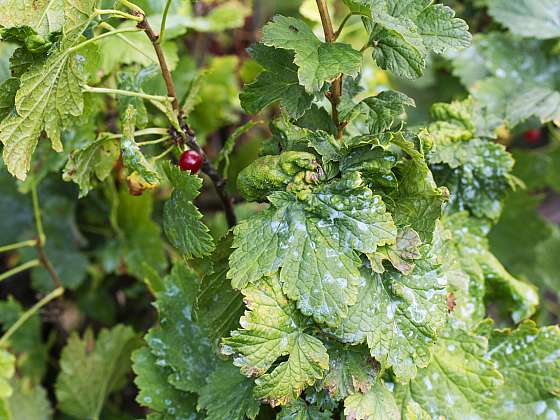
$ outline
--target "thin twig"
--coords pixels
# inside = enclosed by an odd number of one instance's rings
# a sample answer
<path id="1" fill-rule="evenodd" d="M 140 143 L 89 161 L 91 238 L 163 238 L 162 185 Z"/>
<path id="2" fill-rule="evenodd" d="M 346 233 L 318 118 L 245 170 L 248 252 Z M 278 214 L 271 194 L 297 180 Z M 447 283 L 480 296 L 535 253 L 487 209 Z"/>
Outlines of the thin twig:
<path id="1" fill-rule="evenodd" d="M 45 267 L 57 288 L 61 288 L 62 284 L 59 277 L 46 254 L 45 249 L 46 238 L 42 222 L 41 213 L 38 197 L 36 179 L 34 175 L 33 175 L 31 186 L 32 201 L 37 232 L 38 236 L 36 240 L 36 249 L 40 263 Z"/>
<path id="2" fill-rule="evenodd" d="M 166 85 L 168 96 L 173 98 L 172 104 L 174 110 L 177 114 L 181 130 L 181 133 L 172 128 L 170 132 L 175 142 L 180 145 L 185 143 L 203 157 L 202 171 L 210 178 L 222 203 L 228 225 L 231 227 L 237 223 L 232 201 L 225 189 L 225 182 L 211 162 L 202 147 L 198 144 L 195 133 L 193 132 L 184 120 L 182 111 L 180 108 L 174 83 L 162 49 L 159 43 L 159 37 L 154 32 L 145 16 L 137 26 L 145 31 L 154 48 L 160 64 L 160 68 Z"/>
<path id="3" fill-rule="evenodd" d="M 0 247 L 0 253 L 6 252 L 22 248 L 36 246 L 36 240 L 26 240 L 28 241 L 17 242 L 19 243 L 14 243 L 6 245 Z"/>
<path id="4" fill-rule="evenodd" d="M 17 274 L 40 265 L 40 261 L 36 259 L 34 259 L 14 268 L 7 271 L 1 274 L 0 275 L 0 282 L 1 282 Z"/>
<path id="5" fill-rule="evenodd" d="M 353 15 L 354 17 L 354 14 L 352 13 L 348 13 L 343 19 L 338 29 L 334 34 L 334 40 L 337 40 L 346 24 Z"/>
<path id="6" fill-rule="evenodd" d="M 338 109 L 338 104 L 340 103 L 340 99 L 342 95 L 342 89 L 343 75 L 341 74 L 332 82 L 331 89 L 327 97 L 331 103 L 332 107 L 332 118 L 337 130 L 337 138 L 341 138 L 346 123 L 340 121 Z M 326 42 L 331 43 L 335 42 L 337 37 L 334 31 L 326 0 L 316 0 L 320 15 Z"/>
<path id="7" fill-rule="evenodd" d="M 38 302 L 21 316 L 19 318 L 6 332 L 0 339 L 0 348 L 6 345 L 9 339 L 13 334 L 16 331 L 30 318 L 40 309 L 51 301 L 63 295 L 65 289 L 61 288 L 57 288 L 51 292 Z"/>

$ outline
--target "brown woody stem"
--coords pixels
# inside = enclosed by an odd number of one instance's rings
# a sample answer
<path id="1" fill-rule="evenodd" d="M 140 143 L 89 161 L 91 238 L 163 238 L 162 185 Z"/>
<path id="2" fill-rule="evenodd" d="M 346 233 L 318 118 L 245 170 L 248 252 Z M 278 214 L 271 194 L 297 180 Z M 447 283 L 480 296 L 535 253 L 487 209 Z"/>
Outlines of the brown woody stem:
<path id="1" fill-rule="evenodd" d="M 337 138 L 341 138 L 345 127 L 345 123 L 340 121 L 338 109 L 338 105 L 340 102 L 340 98 L 342 95 L 342 88 L 343 76 L 341 73 L 332 83 L 331 89 L 327 97 L 331 103 L 332 107 L 332 118 L 337 130 Z M 320 15 L 326 42 L 331 43 L 336 42 L 337 35 L 334 31 L 326 0 L 316 0 Z"/>
<path id="2" fill-rule="evenodd" d="M 170 72 L 161 46 L 159 42 L 159 36 L 154 32 L 145 16 L 143 16 L 143 20 L 138 24 L 138 28 L 144 30 L 152 44 L 157 55 L 163 77 L 166 85 L 168 96 L 173 98 L 172 105 L 174 110 L 177 114 L 182 133 L 178 132 L 174 129 L 171 129 L 171 133 L 176 143 L 180 144 L 185 143 L 203 157 L 202 171 L 210 178 L 222 203 L 228 225 L 232 228 L 237 222 L 232 201 L 225 189 L 225 181 L 210 161 L 206 153 L 198 143 L 195 134 L 183 119 L 183 111 L 180 107 L 172 76 Z"/>

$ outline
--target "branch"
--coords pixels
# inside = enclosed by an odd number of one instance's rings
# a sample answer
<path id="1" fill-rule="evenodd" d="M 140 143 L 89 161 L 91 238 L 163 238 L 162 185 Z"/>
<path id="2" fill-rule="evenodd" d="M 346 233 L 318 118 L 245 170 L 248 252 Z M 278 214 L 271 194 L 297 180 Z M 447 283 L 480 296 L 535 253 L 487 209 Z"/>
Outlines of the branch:
<path id="1" fill-rule="evenodd" d="M 202 171 L 210 178 L 221 201 L 224 209 L 226 218 L 229 226 L 232 227 L 237 223 L 233 207 L 233 203 L 225 189 L 225 182 L 211 162 L 203 149 L 197 142 L 195 133 L 188 126 L 183 117 L 183 112 L 180 108 L 172 76 L 167 65 L 165 57 L 159 41 L 159 37 L 152 29 L 145 15 L 138 14 L 144 18 L 137 26 L 144 31 L 150 40 L 156 52 L 169 97 L 173 98 L 172 104 L 174 110 L 177 114 L 181 130 L 181 133 L 173 128 L 169 131 L 177 144 L 182 144 L 186 143 L 190 148 L 200 154 L 203 158 Z"/>
<path id="2" fill-rule="evenodd" d="M 332 118 L 337 130 L 337 138 L 341 138 L 346 123 L 340 121 L 338 109 L 338 105 L 340 102 L 340 98 L 342 95 L 342 86 L 343 76 L 342 74 L 332 82 L 331 89 L 327 97 L 331 103 L 332 107 Z M 326 0 L 316 0 L 320 15 L 326 42 L 331 43 L 336 42 L 337 35 L 334 31 Z"/>

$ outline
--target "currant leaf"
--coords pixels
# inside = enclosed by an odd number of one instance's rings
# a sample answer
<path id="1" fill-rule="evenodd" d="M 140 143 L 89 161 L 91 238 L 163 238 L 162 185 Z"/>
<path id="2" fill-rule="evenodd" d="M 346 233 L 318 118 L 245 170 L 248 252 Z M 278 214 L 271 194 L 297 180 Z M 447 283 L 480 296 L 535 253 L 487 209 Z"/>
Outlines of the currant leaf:
<path id="1" fill-rule="evenodd" d="M 164 169 L 170 184 L 174 187 L 174 191 L 171 197 L 164 205 L 164 230 L 167 237 L 174 247 L 175 247 L 188 258 L 199 257 L 210 254 L 214 248 L 214 243 L 208 229 L 201 220 L 202 215 L 193 203 L 202 185 L 202 179 L 195 175 L 182 171 L 177 167 L 170 164 L 165 164 Z"/>
<path id="2" fill-rule="evenodd" d="M 315 36 L 307 24 L 298 19 L 279 15 L 274 17 L 272 21 L 263 28 L 263 37 L 262 41 L 265 45 L 295 51 L 294 63 L 298 66 L 299 81 L 309 93 L 317 92 L 321 89 L 325 82 L 334 80 L 340 73 L 352 77 L 356 77 L 361 69 L 362 58 L 360 53 L 347 44 L 339 43 L 323 43 Z"/>
<path id="3" fill-rule="evenodd" d="M 299 83 L 297 66 L 293 64 L 294 54 L 290 51 L 268 47 L 263 44 L 257 44 L 249 49 L 250 55 L 265 69 L 254 82 L 246 86 L 240 95 L 241 104 L 247 112 L 255 114 L 274 103 L 279 102 L 283 109 L 294 119 L 300 118 L 311 106 L 314 97 L 307 93 Z"/>
<path id="4" fill-rule="evenodd" d="M 84 197 L 100 182 L 104 181 L 110 174 L 119 156 L 119 148 L 118 141 L 109 133 L 101 133 L 98 138 L 91 142 L 86 144 L 72 152 L 69 157 L 63 172 L 63 179 L 66 181 L 74 181 L 80 188 L 79 198 Z"/>
<path id="5" fill-rule="evenodd" d="M 125 379 L 130 367 L 130 354 L 138 344 L 134 331 L 129 327 L 119 325 L 110 330 L 102 330 L 95 341 L 92 332 L 88 331 L 82 340 L 76 333 L 72 335 L 62 353 L 60 362 L 61 370 L 56 382 L 56 393 L 59 409 L 65 413 L 80 418 L 94 418 L 99 417 L 105 401 L 110 393 L 119 389 L 126 383 Z"/>
<path id="6" fill-rule="evenodd" d="M 232 333 L 231 337 L 223 339 L 222 352 L 227 355 L 233 355 L 235 365 L 240 367 L 243 374 L 252 377 L 257 377 L 254 394 L 256 398 L 269 402 L 273 406 L 284 405 L 296 399 L 306 386 L 313 385 L 317 379 L 321 379 L 328 368 L 329 358 L 326 349 L 321 341 L 305 332 L 310 322 L 298 312 L 294 305 L 283 294 L 278 274 L 271 277 L 264 277 L 256 284 L 242 290 L 247 303 L 248 309 L 240 321 L 242 328 Z M 268 373 L 267 372 L 281 356 L 289 356 L 286 361 L 281 362 Z"/>
<path id="7" fill-rule="evenodd" d="M 489 3 L 489 14 L 497 21 L 508 28 L 512 33 L 526 37 L 545 39 L 550 39 L 560 37 L 560 23 L 553 17 L 560 12 L 560 4 L 555 0 L 521 0 L 514 2 L 506 0 L 491 0 Z"/>
<path id="8" fill-rule="evenodd" d="M 426 369 L 419 370 L 417 376 L 406 385 L 397 384 L 395 388 L 395 395 L 404 418 L 418 418 L 414 415 L 425 413 L 432 417 L 445 416 L 452 412 L 467 416 L 492 417 L 492 407 L 496 400 L 496 391 L 503 382 L 503 378 L 495 367 L 493 362 L 484 357 L 488 347 L 488 342 L 486 338 L 473 335 L 461 330 L 448 327 L 440 337 L 435 347 L 431 363 Z"/>
<path id="9" fill-rule="evenodd" d="M 345 408 L 344 413 L 349 420 L 379 420 L 387 418 L 399 418 L 399 411 L 392 392 L 381 382 L 377 382 L 370 390 L 364 393 L 358 393 L 352 394 L 345 399 L 344 404 Z"/>

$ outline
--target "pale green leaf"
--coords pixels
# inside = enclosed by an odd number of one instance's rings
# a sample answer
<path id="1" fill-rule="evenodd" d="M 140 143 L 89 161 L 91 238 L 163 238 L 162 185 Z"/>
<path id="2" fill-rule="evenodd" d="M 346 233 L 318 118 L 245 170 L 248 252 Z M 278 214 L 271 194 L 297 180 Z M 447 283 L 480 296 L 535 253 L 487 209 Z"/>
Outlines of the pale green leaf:
<path id="1" fill-rule="evenodd" d="M 399 411 L 392 392 L 385 386 L 383 382 L 377 382 L 370 390 L 364 393 L 356 393 L 347 397 L 344 402 L 345 407 L 344 412 L 348 420 L 375 420 L 394 419 L 399 418 Z"/>
<path id="2" fill-rule="evenodd" d="M 15 366 L 16 358 L 10 353 L 5 350 L 0 349 L 0 399 L 6 398 L 12 396 L 13 390 L 10 381 L 15 372 Z"/>
<path id="3" fill-rule="evenodd" d="M 230 269 L 228 276 L 235 288 L 242 288 L 249 283 L 257 281 L 264 275 L 274 274 L 281 267 L 280 276 L 284 291 L 290 298 L 298 302 L 298 307 L 304 314 L 314 316 L 317 321 L 336 326 L 346 315 L 348 306 L 356 302 L 359 274 L 358 269 L 359 263 L 352 249 L 362 252 L 374 252 L 378 246 L 394 242 L 396 235 L 396 228 L 380 197 L 373 194 L 369 188 L 365 187 L 358 173 L 318 189 L 301 204 L 290 193 L 276 193 L 271 197 L 273 204 L 270 208 L 241 223 L 235 228 L 234 251 L 230 258 Z"/>
<path id="4" fill-rule="evenodd" d="M 8 420 L 51 420 L 53 413 L 52 408 L 48 398 L 46 390 L 40 385 L 33 385 L 28 378 L 22 378 L 13 381 L 13 394 L 6 402 L 9 413 Z"/>
<path id="5" fill-rule="evenodd" d="M 109 133 L 101 133 L 98 138 L 73 151 L 70 155 L 64 169 L 63 178 L 66 181 L 72 181 L 79 185 L 80 189 L 80 197 L 83 197 L 100 182 L 104 181 L 110 174 L 119 156 L 119 148 L 117 139 Z"/>
<path id="6" fill-rule="evenodd" d="M 268 402 L 273 406 L 286 404 L 296 399 L 306 387 L 314 384 L 316 380 L 321 379 L 328 368 L 329 358 L 326 349 L 321 341 L 305 332 L 309 322 L 283 294 L 278 276 L 264 277 L 257 283 L 242 290 L 249 308 L 239 322 L 243 328 L 233 332 L 231 336 L 223 340 L 222 353 L 234 356 L 234 364 L 240 367 L 242 373 L 248 376 L 256 377 L 255 397 Z M 280 362 L 271 371 L 270 369 L 281 356 L 288 356 L 287 360 Z"/>
<path id="7" fill-rule="evenodd" d="M 95 341 L 91 331 L 87 332 L 82 340 L 77 334 L 71 335 L 60 359 L 60 371 L 56 383 L 56 393 L 59 409 L 65 413 L 80 418 L 98 418 L 109 394 L 125 385 L 130 366 L 130 356 L 137 344 L 136 335 L 130 327 L 119 325 L 110 330 L 102 330 Z"/>
<path id="8" fill-rule="evenodd" d="M 512 33 L 528 37 L 544 39 L 550 39 L 560 37 L 560 22 L 557 17 L 560 15 L 560 2 L 556 0 L 488 0 L 489 14 L 497 21 L 509 29 Z"/>
<path id="9" fill-rule="evenodd" d="M 504 385 L 497 390 L 496 394 L 497 400 L 492 410 L 492 417 L 499 419 L 512 419 L 511 415 L 534 419 L 547 419 L 556 418 L 560 413 L 560 398 L 558 394 L 560 387 L 560 331 L 558 326 L 554 326 L 538 328 L 532 321 L 526 321 L 514 330 L 502 330 L 494 331 L 490 337 L 490 346 L 487 356 L 491 359 L 504 377 Z"/>
<path id="10" fill-rule="evenodd" d="M 62 151 L 61 134 L 62 125 L 68 116 L 78 116 L 82 114 L 84 107 L 83 97 L 80 85 L 87 79 L 86 66 L 90 65 L 89 60 L 96 60 L 96 48 L 89 46 L 74 52 L 69 48 L 76 42 L 72 39 L 62 43 L 59 49 L 50 55 L 44 63 L 33 65 L 21 78 L 21 86 L 16 95 L 16 112 L 11 114 L 0 123 L 0 141 L 4 144 L 3 157 L 9 171 L 19 179 L 25 179 L 30 168 L 31 156 L 35 149 L 42 131 L 45 130 L 51 141 L 53 149 L 59 152 Z"/>
<path id="11" fill-rule="evenodd" d="M 404 419 L 411 419 L 425 411 L 432 418 L 442 417 L 447 418 L 492 418 L 496 391 L 502 383 L 502 377 L 495 367 L 493 362 L 484 357 L 489 345 L 486 338 L 473 335 L 459 329 L 447 328 L 443 335 L 439 337 L 430 365 L 425 369 L 419 370 L 417 376 L 407 385 L 396 385 L 395 394 Z"/>
<path id="12" fill-rule="evenodd" d="M 370 113 L 368 120 L 369 126 L 369 134 L 373 135 L 381 133 L 391 128 L 397 118 L 404 114 L 405 110 L 405 106 L 415 106 L 415 101 L 402 93 L 394 91 L 385 91 L 373 97 L 367 98 L 362 102 L 368 106 Z"/>
<path id="13" fill-rule="evenodd" d="M 334 332 L 344 343 L 358 344 L 366 341 L 372 356 L 384 366 L 388 367 L 392 366 L 399 382 L 405 382 L 416 375 L 417 367 L 426 367 L 430 360 L 430 355 L 439 331 L 443 328 L 447 315 L 445 279 L 441 276 L 438 270 L 429 259 L 419 260 L 411 275 L 405 276 L 392 272 L 387 272 L 382 276 L 373 272 L 366 266 L 361 269 L 361 287 L 357 303 L 349 308 L 348 316 Z"/>
<path id="14" fill-rule="evenodd" d="M 62 30 L 65 20 L 64 6 L 65 0 L 2 0 L 0 3 L 0 26 L 11 27 L 29 26 L 33 28 L 40 34 L 45 35 Z"/>
<path id="15" fill-rule="evenodd" d="M 152 164 L 148 162 L 144 155 L 141 151 L 139 146 L 136 144 L 134 134 L 135 131 L 136 109 L 130 104 L 122 117 L 122 137 L 120 143 L 121 153 L 124 165 L 128 169 L 130 173 L 136 172 L 147 184 L 154 185 L 158 183 L 159 177 Z"/>
<path id="16" fill-rule="evenodd" d="M 208 229 L 201 221 L 202 215 L 193 203 L 193 201 L 199 193 L 199 190 L 202 185 L 202 179 L 197 176 L 185 171 L 181 171 L 179 167 L 168 163 L 164 167 L 167 176 L 174 189 L 172 196 L 164 205 L 164 223 L 163 225 L 165 233 L 172 245 L 188 258 L 197 257 L 210 254 L 214 248 L 213 240 Z"/>

